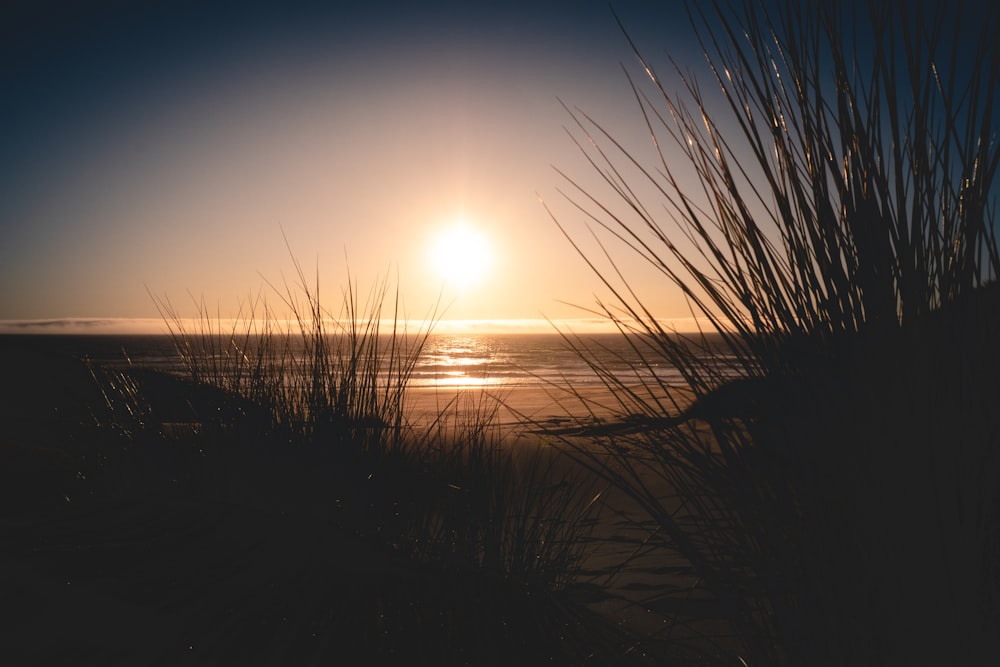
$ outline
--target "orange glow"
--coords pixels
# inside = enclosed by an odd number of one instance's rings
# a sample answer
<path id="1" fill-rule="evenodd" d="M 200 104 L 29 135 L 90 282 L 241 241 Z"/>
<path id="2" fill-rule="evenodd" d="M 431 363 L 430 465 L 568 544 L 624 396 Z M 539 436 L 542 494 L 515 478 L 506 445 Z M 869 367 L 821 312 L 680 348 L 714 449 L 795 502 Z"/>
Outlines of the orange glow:
<path id="1" fill-rule="evenodd" d="M 492 260 L 492 249 L 486 236 L 478 230 L 462 222 L 439 232 L 433 241 L 429 250 L 429 261 L 431 269 L 450 286 L 465 288 L 482 280 L 488 273 Z"/>
<path id="2" fill-rule="evenodd" d="M 59 46 L 50 58 L 18 57 L 24 91 L 7 95 L 19 104 L 0 105 L 9 127 L 19 127 L 17 141 L 0 152 L 0 230 L 0 332 L 64 332 L 163 331 L 150 293 L 171 297 L 183 308 L 189 292 L 223 318 L 236 315 L 248 294 L 260 293 L 280 314 L 285 283 L 298 284 L 292 261 L 300 261 L 326 307 L 337 317 L 345 282 L 353 280 L 362 294 L 389 275 L 402 319 L 447 317 L 440 327 L 458 331 L 551 331 L 550 320 L 586 319 L 602 286 L 553 222 L 547 207 L 576 232 L 587 218 L 563 199 L 557 165 L 581 187 L 601 195 L 603 183 L 560 129 L 568 118 L 563 99 L 623 130 L 625 144 L 644 146 L 649 142 L 617 63 L 634 55 L 602 4 L 573 11 L 588 26 L 582 32 L 524 31 L 521 15 L 543 16 L 536 6 L 500 10 L 511 22 L 481 21 L 472 10 L 468 30 L 451 23 L 451 11 L 431 6 L 399 5 L 405 15 L 386 25 L 381 12 L 360 12 L 356 30 L 326 15 L 273 31 L 273 20 L 243 23 L 221 13 L 200 45 L 135 41 L 122 29 L 115 47 L 91 42 L 100 31 L 78 31 L 79 46 Z M 657 267 L 627 266 L 651 313 L 664 318 L 688 315 L 681 291 L 664 288 Z M 122 50 L 121 68 L 109 70 L 99 54 Z M 602 259 L 600 246 L 582 249 Z M 58 113 L 72 99 L 74 114 Z"/>

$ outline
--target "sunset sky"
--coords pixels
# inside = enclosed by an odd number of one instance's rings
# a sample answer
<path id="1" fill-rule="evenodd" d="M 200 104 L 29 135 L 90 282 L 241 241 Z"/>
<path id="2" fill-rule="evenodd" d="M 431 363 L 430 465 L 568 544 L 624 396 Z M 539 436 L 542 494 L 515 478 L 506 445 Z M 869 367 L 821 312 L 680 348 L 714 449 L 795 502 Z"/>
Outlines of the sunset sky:
<path id="1" fill-rule="evenodd" d="M 499 320 L 583 318 L 587 314 L 562 302 L 590 307 L 602 288 L 547 215 L 539 197 L 584 237 L 584 219 L 557 192 L 564 184 L 553 165 L 587 183 L 593 172 L 562 127 L 572 122 L 558 100 L 585 110 L 636 147 L 647 143 L 621 66 L 642 73 L 604 0 L 557 3 L 360 3 L 353 11 L 338 3 L 254 5 L 246 3 L 29 3 L 0 11 L 3 103 L 0 108 L 0 321 L 158 317 L 147 290 L 185 307 L 192 292 L 226 315 L 266 284 L 292 280 L 294 269 L 284 241 L 311 276 L 318 266 L 325 303 L 336 311 L 348 267 L 364 291 L 383 275 L 398 276 L 407 318 L 422 318 L 442 293 L 446 319 Z M 639 45 L 662 59 L 663 52 L 699 64 L 680 3 L 624 2 L 612 3 Z M 635 273 L 650 309 L 664 318 L 688 316 L 677 290 Z"/>

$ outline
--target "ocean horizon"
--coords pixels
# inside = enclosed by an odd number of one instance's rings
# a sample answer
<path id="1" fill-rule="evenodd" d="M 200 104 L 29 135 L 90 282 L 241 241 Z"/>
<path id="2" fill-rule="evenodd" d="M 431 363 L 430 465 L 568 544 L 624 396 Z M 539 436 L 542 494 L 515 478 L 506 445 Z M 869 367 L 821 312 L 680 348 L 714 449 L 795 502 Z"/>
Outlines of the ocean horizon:
<path id="1" fill-rule="evenodd" d="M 603 384 L 602 375 L 595 371 L 594 364 L 617 377 L 637 383 L 682 384 L 684 380 L 678 370 L 662 358 L 639 337 L 613 333 L 569 333 L 560 336 L 554 329 L 547 333 L 480 333 L 475 331 L 460 333 L 430 333 L 424 341 L 408 382 L 409 387 L 455 388 L 472 387 L 511 388 L 527 386 L 570 387 L 597 386 Z M 178 375 L 187 374 L 185 360 L 177 346 L 177 339 L 166 333 L 123 334 L 65 333 L 48 331 L 44 334 L 26 333 L 4 335 L 1 339 L 26 341 L 37 349 L 82 359 L 98 365 L 116 368 L 133 367 L 152 369 Z M 214 355 L 226 366 L 223 357 L 244 354 L 230 339 L 229 335 L 203 337 L 196 333 L 188 338 L 195 347 L 205 345 L 195 356 Z M 287 335 L 288 346 L 283 348 L 295 355 L 303 353 L 300 334 Z M 404 347 L 416 344 L 420 337 L 419 332 L 405 335 Z M 718 341 L 717 335 L 706 335 L 705 341 Z M 716 360 L 725 363 L 725 356 L 716 355 Z M 381 375 L 387 380 L 388 368 Z M 383 334 L 388 341 L 392 334 Z"/>
<path id="2" fill-rule="evenodd" d="M 549 319 L 539 317 L 514 319 L 407 319 L 403 320 L 383 319 L 379 324 L 381 332 L 389 333 L 394 330 L 412 333 L 430 331 L 443 334 L 552 334 L 567 333 L 586 334 L 619 333 L 615 324 L 606 318 L 592 317 Z M 0 335 L 13 334 L 106 335 L 165 335 L 171 332 L 164 318 L 80 317 L 58 318 L 0 319 Z M 297 334 L 299 325 L 294 319 L 274 319 L 250 321 L 244 318 L 212 318 L 209 324 L 210 331 L 225 332 L 252 329 L 262 331 L 269 327 L 273 330 Z M 658 320 L 665 330 L 687 333 L 713 330 L 708 319 L 682 318 L 666 318 Z M 181 318 L 179 322 L 186 332 L 199 332 L 205 330 L 205 321 L 198 318 Z M 342 323 L 330 318 L 325 324 L 335 327 Z M 621 322 L 629 326 L 635 323 L 626 319 Z M 170 324 L 176 328 L 176 324 L 172 319 Z"/>

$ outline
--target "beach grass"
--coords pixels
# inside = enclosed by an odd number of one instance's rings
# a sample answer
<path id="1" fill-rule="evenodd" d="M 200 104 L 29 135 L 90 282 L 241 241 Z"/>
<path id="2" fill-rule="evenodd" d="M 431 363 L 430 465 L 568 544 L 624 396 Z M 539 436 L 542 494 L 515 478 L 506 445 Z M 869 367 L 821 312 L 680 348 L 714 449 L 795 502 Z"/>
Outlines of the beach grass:
<path id="1" fill-rule="evenodd" d="M 53 449 L 65 458 L 63 480 L 53 479 L 54 464 L 39 467 L 52 497 L 26 514 L 4 513 L 16 536 L 3 551 L 12 572 L 27 566 L 36 572 L 21 585 L 29 597 L 62 576 L 78 586 L 53 598 L 67 610 L 91 603 L 97 616 L 147 637 L 141 640 L 80 620 L 78 632 L 66 615 L 40 603 L 53 622 L 51 649 L 33 653 L 36 625 L 10 646 L 57 661 L 187 656 L 207 662 L 236 660 L 249 664 L 326 661 L 361 655 L 383 664 L 578 664 L 594 654 L 611 663 L 635 664 L 629 636 L 579 602 L 583 567 L 602 505 L 601 486 L 556 450 L 524 443 L 511 447 L 509 428 L 498 423 L 499 401 L 484 393 L 462 392 L 446 402 L 430 420 L 412 421 L 406 402 L 409 376 L 429 332 L 408 333 L 395 327 L 399 312 L 383 281 L 361 302 L 355 285 L 345 289 L 340 311 L 329 313 L 297 267 L 299 284 L 274 291 L 293 317 L 276 318 L 262 297 L 222 332 L 200 300 L 194 302 L 200 329 L 192 330 L 166 298 L 158 301 L 185 371 L 179 376 L 128 365 L 103 367 L 84 360 L 60 359 L 57 377 L 75 368 L 82 395 L 70 405 L 59 405 L 79 435 L 54 434 Z M 129 606 L 156 611 L 165 631 L 153 631 L 150 619 L 125 621 Z M 23 480 L 10 495 L 30 496 L 31 480 Z"/>
<path id="2" fill-rule="evenodd" d="M 1000 71 L 999 22 L 995 8 L 974 19 L 935 3 L 913 13 L 893 4 L 751 3 L 735 8 L 720 2 L 688 6 L 718 94 L 708 94 L 692 73 L 673 62 L 674 78 L 663 76 L 637 51 L 649 85 L 630 79 L 641 121 L 648 130 L 660 161 L 648 164 L 587 113 L 571 110 L 585 158 L 605 180 L 606 189 L 585 188 L 568 176 L 569 196 L 601 245 L 589 252 L 564 217 L 556 221 L 612 296 L 592 309 L 618 324 L 648 364 L 669 363 L 682 373 L 689 402 L 668 399 L 678 393 L 608 371 L 582 340 L 567 336 L 620 399 L 617 425 L 596 429 L 586 421 L 564 446 L 640 507 L 659 529 L 650 538 L 665 562 L 678 562 L 696 577 L 710 604 L 684 607 L 686 592 L 664 586 L 646 600 L 669 615 L 727 622 L 731 638 L 714 644 L 741 664 L 974 664 L 997 654 L 1000 473 L 998 316 L 996 215 L 996 77 Z M 721 349 L 709 346 L 704 337 L 674 333 L 659 323 L 627 276 L 630 262 L 652 265 L 724 342 Z"/>
<path id="3" fill-rule="evenodd" d="M 459 393 L 443 404 L 435 418 L 421 425 L 413 421 L 406 404 L 409 379 L 432 327 L 413 333 L 401 330 L 398 297 L 389 304 L 387 282 L 379 283 L 362 304 L 355 285 L 346 288 L 339 313 L 326 310 L 296 262 L 299 283 L 281 289 L 281 301 L 292 313 L 295 330 L 276 332 L 269 317 L 260 326 L 255 307 L 227 333 L 211 330 L 213 319 L 200 306 L 197 319 L 204 324 L 196 336 L 183 330 L 183 321 L 166 301 L 160 303 L 192 382 L 224 390 L 226 396 L 250 406 L 235 414 L 212 405 L 212 419 L 222 415 L 222 427 L 237 430 L 242 419 L 270 440 L 287 440 L 285 447 L 304 449 L 309 460 L 331 466 L 348 487 L 356 486 L 361 497 L 349 500 L 341 489 L 338 503 L 356 503 L 356 530 L 371 531 L 409 556 L 428 562 L 454 562 L 458 568 L 488 570 L 554 591 L 570 584 L 587 542 L 586 533 L 599 506 L 598 493 L 551 460 L 554 454 L 504 447 L 505 430 L 498 422 L 501 403 L 486 394 Z"/>

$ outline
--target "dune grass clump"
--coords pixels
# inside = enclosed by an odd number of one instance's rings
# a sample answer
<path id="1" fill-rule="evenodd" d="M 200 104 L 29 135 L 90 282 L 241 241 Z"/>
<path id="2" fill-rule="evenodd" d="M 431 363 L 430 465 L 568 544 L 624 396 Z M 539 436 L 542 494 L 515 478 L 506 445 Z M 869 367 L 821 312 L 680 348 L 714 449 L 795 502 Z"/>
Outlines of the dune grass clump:
<path id="1" fill-rule="evenodd" d="M 499 401 L 486 395 L 454 397 L 428 425 L 411 424 L 405 403 L 408 381 L 433 325 L 412 335 L 399 329 L 398 297 L 388 318 L 384 316 L 388 293 L 386 281 L 377 285 L 363 305 L 358 302 L 356 285 L 344 291 L 341 311 L 332 314 L 321 305 L 317 287 L 309 288 L 297 263 L 298 290 L 286 286 L 278 293 L 292 317 L 280 320 L 259 300 L 224 333 L 202 304 L 198 309 L 198 330 L 191 333 L 169 301 L 158 301 L 192 384 L 223 391 L 199 411 L 200 428 L 221 429 L 250 439 L 250 445 L 289 449 L 316 463 L 324 462 L 340 483 L 360 487 L 353 519 L 358 530 L 374 529 L 395 548 L 424 561 L 448 562 L 517 576 L 554 591 L 570 582 L 585 546 L 584 534 L 592 525 L 597 499 L 589 486 L 580 487 L 571 470 L 557 468 L 553 455 L 516 452 L 504 446 L 504 433 L 498 422 Z M 126 383 L 125 395 L 135 402 L 143 400 L 142 388 Z M 349 502 L 342 490 L 337 505 Z"/>
<path id="2" fill-rule="evenodd" d="M 431 327 L 412 333 L 401 330 L 398 293 L 391 304 L 388 281 L 377 283 L 362 303 L 357 284 L 349 279 L 338 312 L 331 312 L 321 303 L 318 282 L 311 288 L 299 263 L 294 263 L 299 284 L 273 288 L 289 315 L 280 319 L 260 296 L 235 317 L 230 331 L 220 330 L 220 320 L 201 304 L 198 309 L 198 331 L 187 331 L 185 321 L 167 299 L 156 300 L 192 381 L 217 387 L 269 410 L 273 427 L 283 430 L 292 441 L 352 450 L 355 457 L 376 456 L 401 447 L 405 429 L 404 391 Z"/>
<path id="3" fill-rule="evenodd" d="M 639 55 L 650 85 L 629 79 L 658 159 L 647 163 L 584 112 L 573 111 L 582 150 L 609 188 L 605 193 L 569 179 L 572 200 L 601 244 L 595 255 L 564 224 L 558 223 L 613 296 L 597 307 L 628 336 L 647 363 L 669 362 L 684 376 L 684 401 L 674 389 L 601 373 L 621 401 L 622 429 L 607 429 L 571 449 L 655 518 L 664 559 L 680 559 L 714 601 L 713 616 L 727 620 L 735 638 L 724 650 L 747 664 L 938 664 L 996 656 L 1000 624 L 1000 356 L 994 346 L 1000 332 L 996 193 L 1000 11 L 927 2 L 915 8 L 894 3 L 717 3 L 688 5 L 715 90 L 707 93 L 693 75 L 674 63 L 675 78 L 661 76 Z M 652 266 L 722 341 L 721 351 L 704 335 L 679 335 L 657 321 L 628 277 L 628 261 Z M 666 588 L 648 602 L 684 615 L 678 596 Z M 688 396 L 706 409 L 687 413 Z"/>
<path id="4" fill-rule="evenodd" d="M 593 650 L 613 657 L 625 639 L 565 595 L 577 582 L 601 500 L 594 483 L 556 451 L 512 446 L 499 420 L 500 402 L 488 395 L 458 394 L 428 423 L 412 421 L 406 403 L 409 380 L 431 328 L 412 333 L 402 330 L 398 299 L 389 299 L 388 282 L 380 282 L 362 304 L 355 284 L 343 291 L 340 311 L 328 311 L 296 263 L 298 284 L 273 290 L 291 316 L 279 318 L 260 296 L 221 330 L 222 319 L 197 301 L 193 326 L 166 298 L 157 300 L 186 372 L 179 378 L 137 368 L 93 369 L 107 404 L 100 424 L 124 446 L 105 476 L 132 493 L 168 494 L 188 502 L 248 506 L 283 524 L 306 526 L 324 548 L 334 548 L 336 536 L 349 536 L 342 555 L 327 555 L 333 568 L 360 548 L 373 554 L 374 569 L 361 578 L 366 582 L 383 566 L 386 579 L 367 588 L 357 582 L 339 582 L 328 591 L 331 598 L 354 595 L 365 620 L 343 617 L 342 623 L 377 655 L 410 653 L 418 663 L 435 655 L 450 664 L 489 659 L 572 664 Z M 342 600 L 323 613 L 352 616 Z M 326 637 L 337 637 L 341 630 L 324 622 Z M 204 640 L 226 643 L 206 630 Z M 337 578 L 314 572 L 318 582 Z M 323 609 L 310 593 L 307 604 Z M 284 602 L 294 612 L 300 600 Z M 266 604 L 255 613 L 272 614 Z"/>

